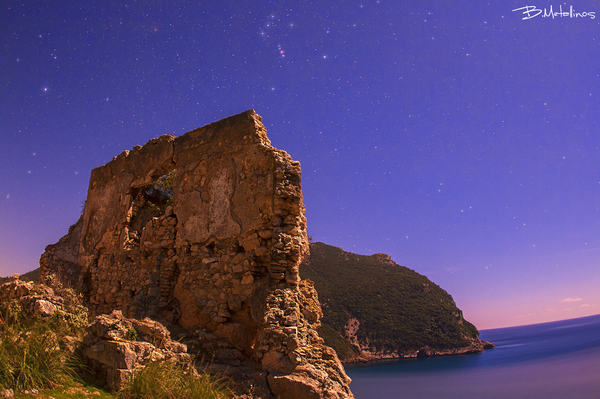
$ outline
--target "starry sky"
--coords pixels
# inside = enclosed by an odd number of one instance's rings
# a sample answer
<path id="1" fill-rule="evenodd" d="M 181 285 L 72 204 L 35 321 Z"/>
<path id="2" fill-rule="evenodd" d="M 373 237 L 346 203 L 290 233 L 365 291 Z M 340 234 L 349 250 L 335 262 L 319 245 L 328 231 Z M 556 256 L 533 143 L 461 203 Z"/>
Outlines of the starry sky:
<path id="1" fill-rule="evenodd" d="M 1 1 L 0 9 L 0 276 L 35 270 L 46 245 L 57 242 L 80 216 L 91 170 L 110 161 L 114 155 L 166 133 L 177 135 L 251 108 L 261 115 L 273 145 L 302 163 L 302 181 L 310 235 L 317 240 L 360 254 L 387 253 L 398 263 L 425 275 L 450 293 L 469 320 L 481 329 L 535 323 L 600 313 L 600 5 L 594 1 L 576 0 L 572 3 L 501 1 L 201 1 Z"/>

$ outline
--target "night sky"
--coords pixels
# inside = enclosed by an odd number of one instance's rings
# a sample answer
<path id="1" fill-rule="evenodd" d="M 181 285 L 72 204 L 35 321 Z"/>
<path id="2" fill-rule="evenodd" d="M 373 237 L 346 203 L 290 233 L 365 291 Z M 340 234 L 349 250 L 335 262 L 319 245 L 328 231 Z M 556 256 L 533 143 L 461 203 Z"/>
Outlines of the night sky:
<path id="1" fill-rule="evenodd" d="M 251 1 L 120 1 L 1 1 L 0 10 L 0 276 L 35 270 L 46 245 L 57 242 L 79 218 L 92 169 L 108 162 L 116 155 L 166 133 L 177 135 L 251 108 L 261 115 L 273 145 L 300 161 L 309 233 L 316 240 L 360 254 L 388 253 L 394 261 L 425 275 L 450 293 L 469 320 L 481 329 L 570 318 L 600 313 L 600 4 L 593 1 L 566 3 L 510 1 Z M 528 14 L 512 10 L 534 4 Z"/>

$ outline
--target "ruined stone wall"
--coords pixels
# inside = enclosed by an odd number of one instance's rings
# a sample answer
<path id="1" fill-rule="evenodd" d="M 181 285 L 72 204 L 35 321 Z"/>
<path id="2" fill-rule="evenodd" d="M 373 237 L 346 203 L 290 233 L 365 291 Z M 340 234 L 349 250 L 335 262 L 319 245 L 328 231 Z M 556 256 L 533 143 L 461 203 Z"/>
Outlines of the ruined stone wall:
<path id="1" fill-rule="evenodd" d="M 56 245 L 48 247 L 41 261 L 42 274 L 54 273 L 68 277 L 88 301 L 92 314 L 108 313 L 118 308 L 128 317 L 149 317 L 191 329 L 201 327 L 228 341 L 250 359 L 260 362 L 269 375 L 271 389 L 278 396 L 292 393 L 291 389 L 316 393 L 324 397 L 351 397 L 343 368 L 330 348 L 324 347 L 316 332 L 321 314 L 316 293 L 310 284 L 299 282 L 298 267 L 309 251 L 302 197 L 300 165 L 286 153 L 271 146 L 260 117 L 251 110 L 192 131 L 180 137 L 165 135 L 117 156 L 111 162 L 92 171 L 84 214 L 76 227 Z M 162 183 L 171 179 L 172 186 Z M 304 378 L 311 383 L 299 383 Z"/>

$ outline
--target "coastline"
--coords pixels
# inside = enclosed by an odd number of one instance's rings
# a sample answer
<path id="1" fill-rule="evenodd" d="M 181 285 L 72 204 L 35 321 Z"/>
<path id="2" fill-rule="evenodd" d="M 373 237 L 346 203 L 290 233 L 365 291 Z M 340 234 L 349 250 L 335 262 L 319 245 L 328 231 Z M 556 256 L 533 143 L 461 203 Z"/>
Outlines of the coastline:
<path id="1" fill-rule="evenodd" d="M 426 347 L 409 354 L 387 353 L 375 353 L 360 349 L 365 356 L 356 357 L 342 360 L 343 365 L 357 366 L 361 365 L 368 366 L 395 361 L 405 359 L 411 359 L 431 357 L 437 357 L 470 354 L 477 354 L 496 347 L 493 343 L 477 339 L 473 339 L 471 345 L 463 347 L 441 350 L 436 350 Z"/>

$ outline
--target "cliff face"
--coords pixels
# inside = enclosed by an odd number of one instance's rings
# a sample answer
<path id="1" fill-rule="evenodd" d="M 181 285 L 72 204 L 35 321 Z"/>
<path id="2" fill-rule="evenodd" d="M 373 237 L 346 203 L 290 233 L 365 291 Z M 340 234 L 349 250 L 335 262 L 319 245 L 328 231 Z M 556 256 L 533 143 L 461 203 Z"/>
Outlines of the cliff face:
<path id="1" fill-rule="evenodd" d="M 127 317 L 148 317 L 178 325 L 188 330 L 206 329 L 235 347 L 247 360 L 259 362 L 267 373 L 270 390 L 277 397 L 351 397 L 349 382 L 334 351 L 324 346 L 316 331 L 321 313 L 315 289 L 299 279 L 299 266 L 309 253 L 300 179 L 300 165 L 286 153 L 271 146 L 260 117 L 251 110 L 178 136 L 165 135 L 117 156 L 111 162 L 92 171 L 85 209 L 82 217 L 58 243 L 47 248 L 40 261 L 42 275 L 55 274 L 83 293 L 92 314 L 109 313 L 117 308 Z"/>
<path id="2" fill-rule="evenodd" d="M 311 279 L 319 293 L 324 313 L 320 333 L 325 339 L 327 344 L 333 346 L 343 361 L 356 361 L 418 356 L 433 356 L 480 352 L 494 345 L 478 340 L 479 333 L 476 328 L 466 320 L 450 295 L 426 277 L 393 262 L 389 255 L 379 254 L 368 256 L 353 254 L 323 243 L 315 243 L 310 246 L 310 256 L 301 266 L 301 276 Z"/>

